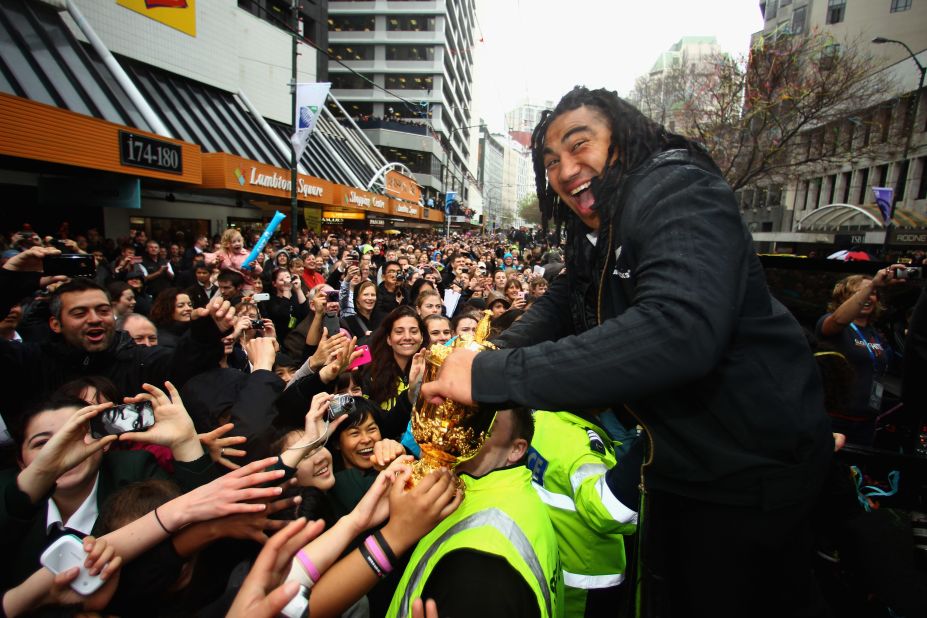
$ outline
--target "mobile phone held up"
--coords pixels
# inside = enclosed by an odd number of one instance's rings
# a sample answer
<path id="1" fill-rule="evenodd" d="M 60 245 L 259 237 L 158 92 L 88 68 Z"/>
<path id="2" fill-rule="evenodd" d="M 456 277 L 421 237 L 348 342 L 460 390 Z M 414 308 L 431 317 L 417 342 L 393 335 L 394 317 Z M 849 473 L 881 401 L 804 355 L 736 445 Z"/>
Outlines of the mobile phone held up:
<path id="1" fill-rule="evenodd" d="M 339 333 L 341 329 L 340 322 L 340 318 L 338 312 L 325 312 L 323 320 L 323 326 L 327 331 L 327 336 L 331 337 Z"/>
<path id="2" fill-rule="evenodd" d="M 152 404 L 147 401 L 137 403 L 119 405 L 104 410 L 90 420 L 90 429 L 92 438 L 99 439 L 108 435 L 118 435 L 129 432 L 145 432 L 155 424 L 155 418 Z"/>
<path id="3" fill-rule="evenodd" d="M 361 351 L 364 353 L 349 365 L 348 370 L 353 370 L 359 367 L 370 363 L 372 359 L 369 347 L 368 345 L 361 345 L 357 346 L 355 351 Z"/>
<path id="4" fill-rule="evenodd" d="M 75 567 L 80 567 L 80 572 L 76 579 L 70 584 L 71 588 L 80 594 L 85 596 L 91 594 L 101 587 L 104 582 L 99 576 L 90 575 L 84 565 L 87 555 L 83 548 L 82 541 L 72 534 L 66 534 L 61 537 L 44 551 L 40 558 L 40 563 L 50 571 L 56 575 Z"/>
<path id="5" fill-rule="evenodd" d="M 43 271 L 45 275 L 50 276 L 61 275 L 71 277 L 79 277 L 92 278 L 95 274 L 96 270 L 93 257 L 92 255 L 77 254 L 63 254 L 57 255 L 48 255 L 43 258 Z"/>

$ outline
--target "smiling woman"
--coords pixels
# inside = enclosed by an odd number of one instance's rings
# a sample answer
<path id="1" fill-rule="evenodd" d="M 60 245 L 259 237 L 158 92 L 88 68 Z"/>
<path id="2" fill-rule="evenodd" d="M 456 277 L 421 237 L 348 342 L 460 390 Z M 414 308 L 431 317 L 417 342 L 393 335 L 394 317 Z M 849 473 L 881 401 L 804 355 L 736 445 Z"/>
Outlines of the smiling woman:
<path id="1" fill-rule="evenodd" d="M 407 396 L 399 396 L 407 390 L 413 356 L 428 344 L 426 328 L 415 309 L 406 305 L 402 305 L 388 314 L 372 335 L 370 340 L 371 362 L 367 366 L 362 384 L 365 393 L 381 410 L 377 418 L 384 436 L 397 440 L 402 434 L 410 418 L 411 404 Z"/>

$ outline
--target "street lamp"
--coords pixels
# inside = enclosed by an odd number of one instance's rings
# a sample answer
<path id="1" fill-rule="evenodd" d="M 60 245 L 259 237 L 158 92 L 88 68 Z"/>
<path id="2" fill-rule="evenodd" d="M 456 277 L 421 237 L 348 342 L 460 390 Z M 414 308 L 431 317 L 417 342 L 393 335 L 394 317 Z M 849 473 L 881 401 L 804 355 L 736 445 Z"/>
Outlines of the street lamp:
<path id="1" fill-rule="evenodd" d="M 890 230 L 893 224 L 892 219 L 894 211 L 909 171 L 908 155 L 910 150 L 911 141 L 915 126 L 920 98 L 927 72 L 927 68 L 920 62 L 915 54 L 908 45 L 901 41 L 878 36 L 872 39 L 872 44 L 883 44 L 890 43 L 902 45 L 916 65 L 920 73 L 918 85 L 913 98 L 909 115 L 908 128 L 901 159 L 904 163 L 904 174 L 899 173 L 893 198 L 892 208 L 885 232 L 885 237 L 883 245 L 883 253 L 887 252 L 888 243 Z"/>

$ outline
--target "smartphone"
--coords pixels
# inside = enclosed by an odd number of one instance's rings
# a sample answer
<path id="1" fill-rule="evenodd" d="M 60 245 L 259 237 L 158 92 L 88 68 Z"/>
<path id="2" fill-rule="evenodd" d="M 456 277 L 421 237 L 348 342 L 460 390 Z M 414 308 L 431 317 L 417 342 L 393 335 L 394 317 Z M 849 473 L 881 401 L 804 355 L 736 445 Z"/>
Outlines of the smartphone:
<path id="1" fill-rule="evenodd" d="M 129 432 L 139 432 L 146 431 L 154 425 L 155 419 L 152 404 L 147 401 L 138 403 L 118 405 L 104 410 L 90 420 L 90 428 L 92 437 L 98 439 L 108 435 L 118 435 Z"/>
<path id="2" fill-rule="evenodd" d="M 364 353 L 349 365 L 348 370 L 353 370 L 359 367 L 370 363 L 372 359 L 370 351 L 368 345 L 361 345 L 356 347 L 356 351 L 360 349 Z"/>
<path id="3" fill-rule="evenodd" d="M 340 332 L 340 318 L 338 312 L 326 312 L 323 321 L 323 327 L 327 330 L 329 338 Z"/>
<path id="4" fill-rule="evenodd" d="M 73 534 L 66 534 L 61 537 L 45 550 L 40 557 L 40 563 L 55 575 L 75 567 L 80 567 L 80 575 L 69 585 L 72 589 L 84 596 L 91 594 L 101 587 L 104 582 L 98 575 L 90 575 L 87 569 L 83 566 L 87 556 L 81 540 Z"/>
<path id="5" fill-rule="evenodd" d="M 93 256 L 81 254 L 62 254 L 60 255 L 51 255 L 43 257 L 43 268 L 44 274 L 49 276 L 58 275 L 62 275 L 70 277 L 83 277 L 92 278 L 95 274 L 96 270 Z"/>
<path id="6" fill-rule="evenodd" d="M 270 297 L 270 294 L 266 292 L 256 293 L 252 295 L 252 300 L 255 302 L 269 301 Z"/>
<path id="7" fill-rule="evenodd" d="M 326 301 L 330 303 L 335 303 L 339 302 L 339 291 L 335 290 L 326 291 Z"/>

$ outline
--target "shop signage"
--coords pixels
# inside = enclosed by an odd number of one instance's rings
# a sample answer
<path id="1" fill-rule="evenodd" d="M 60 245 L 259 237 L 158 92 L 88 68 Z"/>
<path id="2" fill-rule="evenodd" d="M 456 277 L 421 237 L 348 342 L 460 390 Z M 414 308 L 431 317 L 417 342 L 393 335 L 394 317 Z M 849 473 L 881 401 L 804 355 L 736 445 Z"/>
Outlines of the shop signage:
<path id="1" fill-rule="evenodd" d="M 341 225 L 346 221 L 342 218 L 335 218 L 323 217 L 321 220 L 322 224 L 335 225 Z"/>
<path id="2" fill-rule="evenodd" d="M 890 238 L 890 242 L 894 244 L 907 245 L 927 245 L 927 230 L 906 230 L 894 229 Z"/>
<path id="3" fill-rule="evenodd" d="M 385 225 L 385 221 L 384 219 L 372 218 L 368 218 L 367 221 L 369 225 L 374 226 L 383 226 Z"/>
<path id="4" fill-rule="evenodd" d="M 256 167 L 252 167 L 250 171 L 249 184 L 272 189 L 277 189 L 288 192 L 291 190 L 291 179 L 279 174 L 275 171 L 269 174 L 262 173 Z M 299 177 L 297 180 L 297 194 L 307 197 L 321 197 L 324 192 L 324 188 L 310 183 Z"/>
<path id="5" fill-rule="evenodd" d="M 387 198 L 375 194 L 353 189 L 346 189 L 344 195 L 344 201 L 346 205 L 351 205 L 366 209 L 372 209 L 385 210 L 387 205 Z"/>
<path id="6" fill-rule="evenodd" d="M 120 151 L 120 162 L 124 165 L 177 174 L 183 174 L 182 150 L 179 145 L 169 142 L 122 130 L 118 131 Z"/>
<path id="7" fill-rule="evenodd" d="M 422 199 L 421 190 L 417 183 L 412 179 L 396 171 L 388 171 L 385 175 L 385 193 L 397 198 L 415 203 L 419 203 Z"/>
<path id="8" fill-rule="evenodd" d="M 394 206 L 394 214 L 404 215 L 418 217 L 419 215 L 419 206 L 402 202 L 396 202 Z"/>

